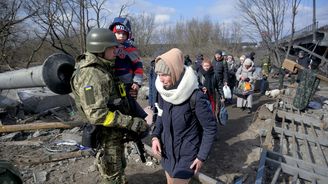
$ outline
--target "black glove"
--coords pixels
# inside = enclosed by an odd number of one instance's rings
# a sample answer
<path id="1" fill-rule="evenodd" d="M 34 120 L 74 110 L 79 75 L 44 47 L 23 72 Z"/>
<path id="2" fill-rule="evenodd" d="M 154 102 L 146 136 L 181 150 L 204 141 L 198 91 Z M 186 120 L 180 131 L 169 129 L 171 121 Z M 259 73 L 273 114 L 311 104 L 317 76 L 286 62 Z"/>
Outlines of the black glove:
<path id="1" fill-rule="evenodd" d="M 130 125 L 128 129 L 134 132 L 135 132 L 140 135 L 144 134 L 148 134 L 149 130 L 149 126 L 145 120 L 141 118 L 137 117 L 133 117 L 135 118 L 132 118 Z"/>

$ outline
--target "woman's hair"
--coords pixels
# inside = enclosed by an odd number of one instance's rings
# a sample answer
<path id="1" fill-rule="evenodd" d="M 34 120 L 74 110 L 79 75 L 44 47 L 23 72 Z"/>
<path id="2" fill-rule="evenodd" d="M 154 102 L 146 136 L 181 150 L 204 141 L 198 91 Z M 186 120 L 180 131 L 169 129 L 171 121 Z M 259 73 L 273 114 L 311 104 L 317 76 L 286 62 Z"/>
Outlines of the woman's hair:
<path id="1" fill-rule="evenodd" d="M 212 66 L 212 63 L 210 59 L 206 57 L 205 57 L 203 61 L 202 60 L 202 65 L 205 63 L 211 64 L 209 65 Z"/>
<path id="2" fill-rule="evenodd" d="M 244 55 L 240 56 L 240 58 L 241 59 L 245 60 L 247 58 L 245 57 L 247 56 Z"/>

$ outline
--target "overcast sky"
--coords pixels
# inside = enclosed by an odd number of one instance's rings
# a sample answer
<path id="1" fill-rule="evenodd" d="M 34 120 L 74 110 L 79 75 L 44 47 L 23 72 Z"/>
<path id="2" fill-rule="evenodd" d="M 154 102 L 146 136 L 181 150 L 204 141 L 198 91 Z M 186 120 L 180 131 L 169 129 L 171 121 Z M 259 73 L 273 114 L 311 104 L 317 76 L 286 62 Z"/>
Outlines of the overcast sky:
<path id="1" fill-rule="evenodd" d="M 215 22 L 223 23 L 221 22 L 229 23 L 233 21 L 237 21 L 241 19 L 241 15 L 237 9 L 236 6 L 238 0 L 134 0 L 134 4 L 129 7 L 129 11 L 134 13 L 138 13 L 143 12 L 155 15 L 155 19 L 156 23 L 160 24 L 164 23 L 169 24 L 174 23 L 178 20 L 182 19 L 185 20 L 189 20 L 192 18 L 197 18 L 201 19 L 205 16 L 208 16 Z M 312 24 L 312 14 L 313 0 L 301 0 L 301 4 L 299 8 L 299 12 L 297 16 L 296 23 L 296 28 L 299 28 Z M 316 0 L 317 13 L 317 20 L 319 21 L 319 25 L 323 25 L 328 24 L 328 0 Z M 125 2 L 132 2 L 127 0 Z M 123 2 L 125 1 L 117 1 L 119 2 Z"/>

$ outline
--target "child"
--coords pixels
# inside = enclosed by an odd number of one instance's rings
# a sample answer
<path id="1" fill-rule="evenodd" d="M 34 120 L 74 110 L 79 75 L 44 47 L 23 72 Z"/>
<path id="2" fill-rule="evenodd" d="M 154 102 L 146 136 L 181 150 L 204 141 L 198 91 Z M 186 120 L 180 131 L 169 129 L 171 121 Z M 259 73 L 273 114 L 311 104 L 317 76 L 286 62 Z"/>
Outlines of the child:
<path id="1" fill-rule="evenodd" d="M 213 67 L 211 62 L 208 58 L 204 58 L 204 59 L 198 72 L 198 80 L 200 89 L 202 90 L 204 94 L 207 94 L 210 101 L 213 113 L 215 114 L 216 110 L 216 99 L 221 99 L 222 102 L 223 100 L 223 92 L 222 88 L 218 88 L 216 80 L 215 80 Z M 218 97 L 216 95 L 215 91 L 217 88 L 219 92 Z"/>
<path id="2" fill-rule="evenodd" d="M 120 45 L 116 49 L 116 56 L 114 70 L 114 75 L 118 77 L 125 85 L 125 91 L 129 94 L 128 97 L 131 104 L 131 108 L 135 110 L 135 114 L 139 117 L 145 118 L 148 115 L 136 101 L 139 89 L 142 84 L 143 80 L 143 67 L 141 58 L 140 58 L 138 49 L 132 45 L 132 35 L 130 22 L 128 19 L 121 17 L 115 17 L 112 23 L 108 28 L 113 31 Z"/>
<path id="3" fill-rule="evenodd" d="M 142 84 L 143 80 L 143 67 L 141 58 L 140 58 L 138 49 L 132 45 L 132 35 L 130 22 L 128 19 L 121 17 L 116 17 L 113 21 L 109 28 L 111 30 L 114 32 L 117 39 L 120 44 L 116 50 L 115 71 L 115 75 L 119 77 L 122 82 L 125 83 L 127 90 L 133 98 L 136 98 L 139 89 Z"/>

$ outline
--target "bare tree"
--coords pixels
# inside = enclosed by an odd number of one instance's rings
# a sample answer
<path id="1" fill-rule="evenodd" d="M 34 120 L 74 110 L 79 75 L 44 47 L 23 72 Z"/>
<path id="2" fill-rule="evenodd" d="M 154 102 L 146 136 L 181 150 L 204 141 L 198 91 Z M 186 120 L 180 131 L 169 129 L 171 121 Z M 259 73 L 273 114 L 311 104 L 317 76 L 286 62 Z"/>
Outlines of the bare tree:
<path id="1" fill-rule="evenodd" d="M 42 0 L 46 3 L 40 7 L 42 11 L 39 11 L 34 21 L 40 28 L 41 32 L 47 36 L 46 42 L 56 49 L 67 54 L 75 56 L 85 52 L 85 45 L 86 35 L 89 30 L 95 27 L 103 27 L 109 23 L 107 19 L 109 11 L 105 7 L 105 0 L 63 0 L 59 1 L 53 0 Z M 41 2 L 36 0 L 35 0 L 35 2 Z"/>
<path id="2" fill-rule="evenodd" d="M 155 24 L 154 19 L 155 21 L 155 16 L 151 14 L 141 13 L 143 14 L 140 14 L 135 17 L 131 17 L 132 30 L 133 36 L 135 40 L 135 43 L 144 54 L 148 55 L 147 51 L 148 51 L 151 44 L 151 40 L 155 29 Z"/>
<path id="3" fill-rule="evenodd" d="M 247 28 L 251 27 L 255 28 L 258 35 L 260 35 L 263 44 L 274 56 L 275 62 L 277 65 L 281 65 L 280 56 L 279 45 L 278 41 L 282 36 L 284 25 L 284 21 L 286 13 L 288 6 L 288 1 L 284 0 L 274 0 L 270 1 L 264 0 L 239 0 L 237 6 L 244 16 L 244 20 L 247 25 Z"/>
<path id="4" fill-rule="evenodd" d="M 240 44 L 242 40 L 242 29 L 241 25 L 237 22 L 233 22 L 229 27 L 228 30 L 230 35 L 229 38 L 229 44 L 230 52 L 233 53 L 237 53 L 239 52 L 241 47 Z"/>
<path id="5" fill-rule="evenodd" d="M 77 16 L 75 9 L 79 11 L 79 4 L 73 3 L 76 1 L 61 0 L 63 1 L 49 1 L 43 0 L 44 4 L 41 4 L 40 10 L 37 15 L 34 19 L 34 23 L 38 25 L 39 29 L 39 32 L 43 32 L 44 35 L 47 36 L 46 42 L 56 49 L 64 53 L 72 55 L 78 55 L 80 46 L 78 42 L 74 39 L 79 33 L 79 29 L 77 29 L 79 24 L 76 25 L 75 21 Z M 40 1 L 34 1 L 35 5 L 40 4 Z"/>
<path id="6" fill-rule="evenodd" d="M 11 63 L 15 55 L 16 55 L 17 49 L 20 45 L 26 38 L 22 33 L 23 31 L 22 27 L 22 23 L 31 17 L 35 14 L 37 10 L 35 11 L 28 11 L 27 4 L 22 0 L 0 0 L 0 43 L 1 41 L 0 48 L 0 64 L 6 64 L 9 69 L 11 69 Z"/>
<path id="7" fill-rule="evenodd" d="M 291 34 L 290 39 L 287 50 L 286 55 L 285 59 L 286 58 L 287 58 L 289 54 L 291 47 L 293 43 L 293 41 L 295 30 L 295 18 L 298 12 L 297 13 L 298 7 L 299 5 L 301 0 L 292 0 L 292 15 L 291 30 Z"/>

